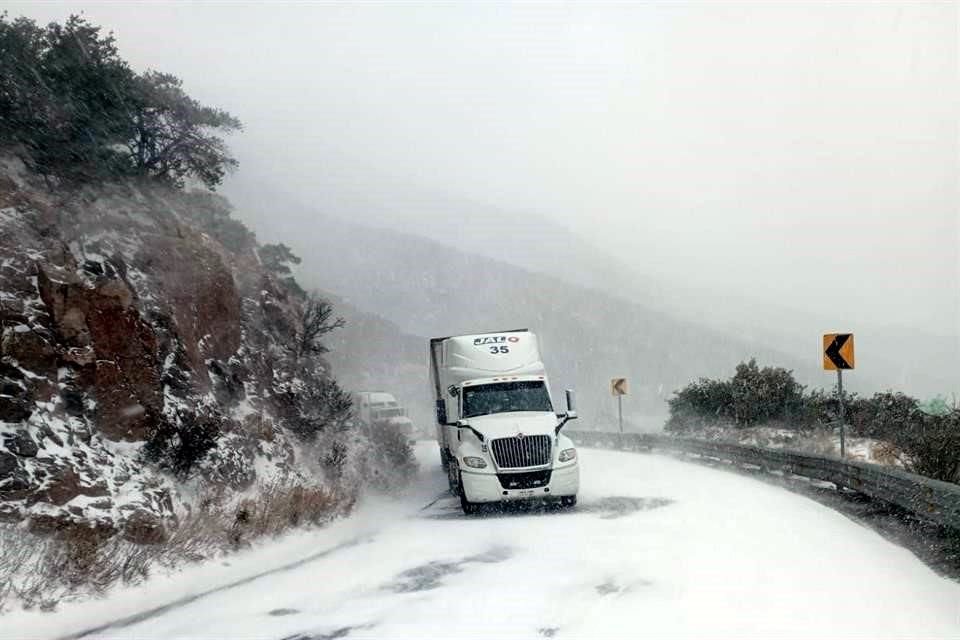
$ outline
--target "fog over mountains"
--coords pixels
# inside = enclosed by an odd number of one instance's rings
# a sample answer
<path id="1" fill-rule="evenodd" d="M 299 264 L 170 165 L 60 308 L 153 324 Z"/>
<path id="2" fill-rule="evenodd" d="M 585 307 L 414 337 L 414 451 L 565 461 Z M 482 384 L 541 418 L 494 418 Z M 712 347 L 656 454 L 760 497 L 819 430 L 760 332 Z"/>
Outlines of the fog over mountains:
<path id="1" fill-rule="evenodd" d="M 400 235 L 383 242 L 408 244 L 424 268 L 403 284 L 421 303 L 391 299 L 383 280 L 414 258 L 402 254 L 354 266 L 367 271 L 338 278 L 330 263 L 366 244 L 369 231 L 345 230 L 335 253 L 322 257 L 311 235 L 323 230 L 319 214 L 434 241 L 449 249 L 514 265 L 513 280 L 537 271 L 556 280 L 536 283 L 554 292 L 547 315 L 584 311 L 592 298 L 572 284 L 602 292 L 605 322 L 627 315 L 675 317 L 704 334 L 704 344 L 738 345 L 724 372 L 742 358 L 776 351 L 807 385 L 830 385 L 834 378 L 819 370 L 820 334 L 830 330 L 856 333 L 857 369 L 845 382 L 863 393 L 892 387 L 923 398 L 960 392 L 960 228 L 958 224 L 956 3 L 701 4 L 696 7 L 667 3 L 447 4 L 429 13 L 376 4 L 238 5 L 226 13 L 217 4 L 190 6 L 190 20 L 179 3 L 154 5 L 147 21 L 139 5 L 98 4 L 83 9 L 113 31 L 135 70 L 164 65 L 201 101 L 228 107 L 245 123 L 244 133 L 230 142 L 241 168 L 223 188 L 263 240 L 286 242 L 305 258 L 304 269 L 345 300 L 420 337 L 438 307 L 453 315 L 444 329 L 467 324 L 472 331 L 502 317 L 462 302 L 462 279 L 434 280 L 433 272 L 448 269 L 428 245 Z M 43 22 L 68 16 L 68 3 L 6 3 Z M 504 269 L 475 260 L 468 267 L 490 277 L 471 280 L 472 297 Z M 654 335 L 662 352 L 675 351 L 685 328 Z M 455 306 L 472 309 L 470 322 L 457 322 Z M 643 369 L 646 383 L 659 385 L 659 369 Z M 707 348 L 701 370 L 721 366 Z M 617 362 L 595 363 L 606 379 Z"/>
<path id="2" fill-rule="evenodd" d="M 333 193 L 330 201 L 308 204 L 266 186 L 232 183 L 227 190 L 241 218 L 256 228 L 264 241 L 286 241 L 303 260 L 299 276 L 304 284 L 334 295 L 350 324 L 339 339 L 352 345 L 350 358 L 332 358 L 347 386 L 390 388 L 407 397 L 416 418 L 430 420 L 425 368 L 426 337 L 529 326 L 541 335 L 556 389 L 571 386 L 578 390 L 585 419 L 610 424 L 616 413 L 607 388 L 610 376 L 625 375 L 632 380 L 627 415 L 648 429 L 657 424 L 672 391 L 700 376 L 729 376 L 738 362 L 755 356 L 760 363 L 791 368 L 804 384 L 828 387 L 834 379 L 819 369 L 819 333 L 835 329 L 856 331 L 862 368 L 848 376 L 851 389 L 866 392 L 892 387 L 924 396 L 951 391 L 951 363 L 958 357 L 955 341 L 912 332 L 910 342 L 898 340 L 896 330 L 873 327 L 835 327 L 815 314 L 764 305 L 750 299 L 748 292 L 703 291 L 636 273 L 560 225 L 528 212 L 515 214 L 441 195 L 435 198 L 399 189 L 395 198 Z M 926 353 L 925 366 L 899 366 L 896 355 L 910 349 Z M 879 344 L 891 354 L 884 360 L 873 356 Z"/>

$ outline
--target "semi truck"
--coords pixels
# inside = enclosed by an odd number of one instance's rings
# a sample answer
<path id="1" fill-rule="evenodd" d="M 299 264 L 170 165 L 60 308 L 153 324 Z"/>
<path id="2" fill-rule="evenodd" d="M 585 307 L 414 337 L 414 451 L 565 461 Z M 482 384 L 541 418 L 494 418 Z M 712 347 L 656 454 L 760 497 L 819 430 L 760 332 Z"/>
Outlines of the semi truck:
<path id="1" fill-rule="evenodd" d="M 380 391 L 361 391 L 353 394 L 353 403 L 358 421 L 363 425 L 368 427 L 381 426 L 396 430 L 410 440 L 415 438 L 414 426 L 405 409 L 400 404 L 392 394 Z"/>
<path id="2" fill-rule="evenodd" d="M 464 513 L 471 514 L 483 504 L 522 500 L 549 500 L 570 508 L 575 505 L 579 486 L 579 469 L 576 447 L 561 431 L 566 422 L 577 417 L 573 390 L 566 390 L 566 409 L 559 412 L 543 365 L 537 336 L 525 328 L 491 333 L 434 338 L 430 340 L 430 375 L 434 396 L 441 463 L 446 471 L 451 492 L 458 497 Z"/>

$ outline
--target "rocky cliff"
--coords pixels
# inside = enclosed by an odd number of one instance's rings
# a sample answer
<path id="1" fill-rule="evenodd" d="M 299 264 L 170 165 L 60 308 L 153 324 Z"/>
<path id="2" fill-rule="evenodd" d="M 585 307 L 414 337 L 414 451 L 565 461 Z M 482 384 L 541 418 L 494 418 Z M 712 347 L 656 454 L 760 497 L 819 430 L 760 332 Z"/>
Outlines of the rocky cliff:
<path id="1" fill-rule="evenodd" d="M 183 192 L 146 181 L 101 185 L 67 192 L 39 182 L 14 160 L 5 156 L 0 165 L 0 504 L 0 519 L 24 522 L 34 531 L 53 531 L 80 524 L 140 542 L 160 541 L 200 486 L 240 491 L 283 476 L 336 484 L 354 492 L 362 474 L 360 437 L 345 428 L 349 409 L 322 356 L 295 349 L 305 297 L 293 281 L 261 265 L 254 236 L 229 216 L 229 204 L 207 191 Z"/>

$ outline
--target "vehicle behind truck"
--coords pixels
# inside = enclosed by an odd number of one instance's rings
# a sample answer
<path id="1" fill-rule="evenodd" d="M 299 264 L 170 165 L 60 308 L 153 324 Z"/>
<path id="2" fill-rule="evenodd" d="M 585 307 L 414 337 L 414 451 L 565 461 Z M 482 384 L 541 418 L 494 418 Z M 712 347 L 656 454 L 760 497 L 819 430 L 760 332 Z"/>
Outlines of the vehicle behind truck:
<path id="1" fill-rule="evenodd" d="M 411 441 L 416 437 L 413 422 L 409 417 L 407 411 L 396 399 L 392 394 L 380 391 L 361 391 L 353 394 L 353 404 L 358 421 L 366 427 L 381 427 L 395 430 Z"/>
<path id="2" fill-rule="evenodd" d="M 481 504 L 521 500 L 553 500 L 567 506 L 575 506 L 579 483 L 579 469 L 576 450 L 571 440 L 560 432 L 566 421 L 576 418 L 573 391 L 566 391 L 566 411 L 558 412 L 541 357 L 537 335 L 525 329 L 430 339 L 430 373 L 436 408 L 437 432 L 441 461 L 446 471 L 451 491 L 459 497 L 464 513 L 473 513 Z"/>

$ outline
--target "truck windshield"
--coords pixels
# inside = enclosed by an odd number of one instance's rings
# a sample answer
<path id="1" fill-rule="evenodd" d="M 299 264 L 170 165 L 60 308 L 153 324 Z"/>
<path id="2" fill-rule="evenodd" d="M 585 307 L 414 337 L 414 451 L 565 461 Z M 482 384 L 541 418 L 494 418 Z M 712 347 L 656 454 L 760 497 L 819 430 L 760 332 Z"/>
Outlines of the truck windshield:
<path id="1" fill-rule="evenodd" d="M 552 412 L 551 402 L 544 381 L 519 381 L 517 382 L 495 383 L 463 388 L 463 417 L 467 418 L 477 416 L 499 413 L 521 411 Z"/>

